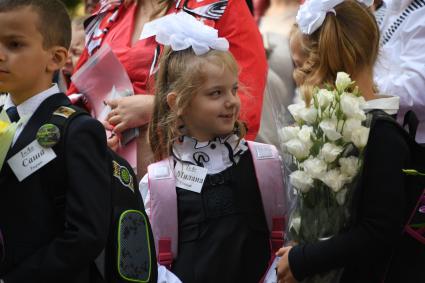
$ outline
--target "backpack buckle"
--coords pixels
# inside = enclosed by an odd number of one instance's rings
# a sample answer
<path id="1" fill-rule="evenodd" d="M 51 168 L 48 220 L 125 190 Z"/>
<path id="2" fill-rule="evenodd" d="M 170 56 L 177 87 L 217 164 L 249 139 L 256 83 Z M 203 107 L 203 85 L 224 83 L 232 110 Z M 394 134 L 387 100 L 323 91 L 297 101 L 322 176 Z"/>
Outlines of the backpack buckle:
<path id="1" fill-rule="evenodd" d="M 165 267 L 170 270 L 173 260 L 173 256 L 171 250 L 171 238 L 165 237 L 164 238 L 160 238 L 158 244 L 158 262 Z"/>
<path id="2" fill-rule="evenodd" d="M 283 245 L 284 241 L 284 230 L 285 218 L 283 217 L 273 217 L 272 220 L 271 242 L 271 246 L 272 254 L 276 253 Z"/>

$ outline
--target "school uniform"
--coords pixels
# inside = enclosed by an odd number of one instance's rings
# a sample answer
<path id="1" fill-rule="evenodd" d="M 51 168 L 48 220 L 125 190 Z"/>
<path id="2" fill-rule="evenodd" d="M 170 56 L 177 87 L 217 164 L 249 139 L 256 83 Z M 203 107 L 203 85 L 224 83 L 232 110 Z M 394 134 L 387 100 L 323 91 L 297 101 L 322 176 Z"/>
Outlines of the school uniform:
<path id="1" fill-rule="evenodd" d="M 409 149 L 402 135 L 393 124 L 377 121 L 371 129 L 368 142 L 364 156 L 364 164 L 359 182 L 354 189 L 352 203 L 352 212 L 349 228 L 334 237 L 320 242 L 294 246 L 289 253 L 289 265 L 295 278 L 300 281 L 309 276 L 334 269 L 344 268 L 339 282 L 345 283 L 352 282 L 363 283 L 382 282 L 386 269 L 390 262 L 392 253 L 399 240 L 407 214 L 405 184 L 405 178 L 401 170 L 409 164 Z M 368 101 L 365 111 L 376 109 L 386 110 L 387 114 L 394 115 L 398 106 L 398 98 L 380 98 L 380 99 Z"/>
<path id="2" fill-rule="evenodd" d="M 26 147 L 36 139 L 36 134 L 39 128 L 50 121 L 52 114 L 58 107 L 70 105 L 69 99 L 55 86 L 29 99 L 16 108 L 24 122 L 17 128 L 14 141 L 6 157 L 6 162 L 0 172 L 0 225 L 5 253 L 4 258 L 0 260 L 0 277 L 6 283 L 32 282 L 37 283 L 62 282 L 76 283 L 95 282 L 103 282 L 94 264 L 95 259 L 104 247 L 108 236 L 111 197 L 110 188 L 111 177 L 108 173 L 107 150 L 104 127 L 97 121 L 85 115 L 78 116 L 70 124 L 65 137 L 64 148 L 61 152 L 56 146 L 52 146 L 57 157 L 19 182 L 14 167 L 7 162 L 17 154 L 23 154 Z M 53 199 L 54 190 L 61 187 L 65 191 L 64 210 L 58 210 L 58 199 Z M 3 107 L 7 110 L 13 104 L 9 98 Z M 64 168 L 64 172 L 59 172 L 58 168 Z"/>
<path id="3" fill-rule="evenodd" d="M 206 168 L 208 172 L 203 183 L 201 193 L 195 192 L 177 185 L 176 189 L 178 216 L 178 254 L 172 265 L 172 272 L 178 276 L 181 281 L 186 283 L 233 282 L 258 282 L 266 271 L 270 257 L 270 237 L 251 154 L 244 140 L 238 143 L 238 136 L 232 135 L 223 139 L 219 138 L 209 142 L 199 142 L 192 138 L 184 136 L 179 143 L 175 143 L 173 147 L 173 159 L 175 163 L 174 167 L 179 168 L 184 164 L 191 164 Z M 147 176 L 141 181 L 141 189 L 147 210 L 150 214 L 150 197 Z"/>

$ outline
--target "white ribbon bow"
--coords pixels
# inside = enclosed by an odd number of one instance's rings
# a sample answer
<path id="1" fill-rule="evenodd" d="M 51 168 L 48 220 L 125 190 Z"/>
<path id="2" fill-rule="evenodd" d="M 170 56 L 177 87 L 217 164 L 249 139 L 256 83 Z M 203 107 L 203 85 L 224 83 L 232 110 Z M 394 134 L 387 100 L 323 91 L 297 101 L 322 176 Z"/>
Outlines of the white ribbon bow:
<path id="1" fill-rule="evenodd" d="M 345 1 L 343 0 L 307 0 L 301 5 L 296 17 L 296 21 L 302 33 L 305 34 L 310 35 L 316 31 L 323 23 L 328 12 L 332 12 L 336 15 L 334 7 Z M 373 4 L 373 0 L 356 0 L 359 2 L 369 7 Z"/>
<path id="2" fill-rule="evenodd" d="M 171 46 L 173 51 L 177 51 L 186 49 L 192 47 L 196 55 L 201 55 L 207 52 L 211 49 L 225 51 L 229 50 L 229 42 L 224 38 L 218 37 L 218 30 L 206 25 L 199 21 L 194 17 L 185 12 L 181 12 L 174 14 L 170 14 L 145 24 L 140 39 L 144 39 L 152 36 L 156 36 L 156 41 L 161 44 Z"/>

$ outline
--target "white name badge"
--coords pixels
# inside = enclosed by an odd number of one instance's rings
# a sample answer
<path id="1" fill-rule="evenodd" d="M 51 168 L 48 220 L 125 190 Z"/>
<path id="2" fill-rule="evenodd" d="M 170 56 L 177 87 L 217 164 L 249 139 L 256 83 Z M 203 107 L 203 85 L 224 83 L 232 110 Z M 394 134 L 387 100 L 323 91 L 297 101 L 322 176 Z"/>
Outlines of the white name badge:
<path id="1" fill-rule="evenodd" d="M 35 140 L 28 145 L 22 150 L 9 159 L 8 162 L 9 165 L 19 181 L 21 181 L 41 168 L 55 158 L 56 158 L 55 152 L 50 148 L 45 148 L 41 147 L 37 140 Z"/>
<path id="2" fill-rule="evenodd" d="M 188 190 L 199 193 L 201 192 L 203 184 L 207 174 L 208 170 L 205 168 L 193 165 L 185 164 L 177 164 L 175 167 L 176 186 L 180 188 Z"/>

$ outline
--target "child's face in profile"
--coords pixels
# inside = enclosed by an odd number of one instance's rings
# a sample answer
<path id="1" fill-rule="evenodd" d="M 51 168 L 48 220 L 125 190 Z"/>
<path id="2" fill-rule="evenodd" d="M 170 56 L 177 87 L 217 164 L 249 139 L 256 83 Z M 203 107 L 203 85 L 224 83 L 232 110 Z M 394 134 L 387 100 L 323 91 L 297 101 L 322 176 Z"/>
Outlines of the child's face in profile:
<path id="1" fill-rule="evenodd" d="M 46 67 L 51 57 L 50 51 L 43 49 L 43 37 L 38 28 L 39 15 L 30 7 L 24 7 L 0 13 L 0 92 L 8 92 L 12 94 L 12 99 L 14 95 L 27 98 L 35 94 L 44 90 L 46 86 L 51 84 L 51 74 L 46 76 Z"/>
<path id="2" fill-rule="evenodd" d="M 237 119 L 239 115 L 240 103 L 240 99 L 237 93 L 238 89 L 238 76 L 225 67 L 224 69 L 214 64 L 209 63 L 204 66 L 204 73 L 207 78 L 205 83 L 192 99 L 189 106 L 183 113 L 182 118 L 189 135 L 200 141 L 205 141 L 213 139 L 218 136 L 224 136 L 232 133 Z"/>

